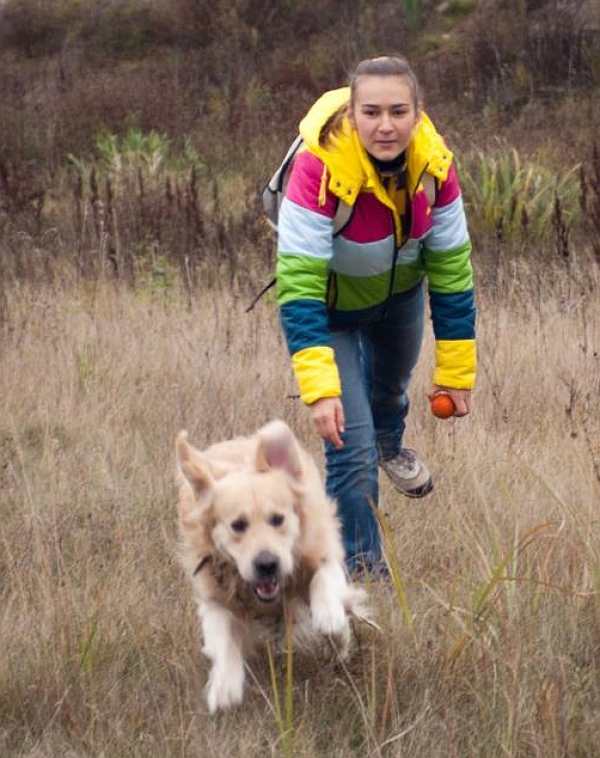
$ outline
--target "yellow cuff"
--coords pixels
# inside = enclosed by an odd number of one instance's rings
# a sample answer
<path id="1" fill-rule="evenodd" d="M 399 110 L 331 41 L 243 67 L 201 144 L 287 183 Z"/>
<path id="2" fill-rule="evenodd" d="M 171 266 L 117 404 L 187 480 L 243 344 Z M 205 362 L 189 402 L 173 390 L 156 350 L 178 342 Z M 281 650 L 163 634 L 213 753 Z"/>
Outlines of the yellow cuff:
<path id="1" fill-rule="evenodd" d="M 435 358 L 436 366 L 434 374 L 433 383 L 440 386 L 458 389 L 472 389 L 475 383 L 477 363 L 475 340 L 438 340 L 435 347 Z"/>
<path id="2" fill-rule="evenodd" d="M 333 349 L 323 346 L 306 348 L 295 353 L 292 357 L 292 362 L 302 401 L 309 405 L 324 397 L 337 397 L 341 395 L 341 383 Z"/>

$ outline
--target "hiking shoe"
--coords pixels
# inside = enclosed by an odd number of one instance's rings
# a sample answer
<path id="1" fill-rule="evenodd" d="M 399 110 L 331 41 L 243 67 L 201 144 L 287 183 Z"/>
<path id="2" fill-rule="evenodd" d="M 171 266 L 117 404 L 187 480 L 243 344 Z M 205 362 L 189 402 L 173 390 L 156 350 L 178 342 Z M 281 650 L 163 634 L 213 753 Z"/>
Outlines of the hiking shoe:
<path id="1" fill-rule="evenodd" d="M 424 464 L 417 456 L 415 451 L 409 448 L 403 448 L 397 456 L 388 460 L 379 460 L 379 465 L 387 474 L 396 490 L 407 497 L 416 498 L 424 497 L 432 491 L 434 487 L 433 478 Z"/>
<path id="2" fill-rule="evenodd" d="M 391 577 L 387 564 L 382 560 L 374 562 L 367 562 L 365 561 L 357 563 L 350 572 L 350 581 L 355 582 L 366 584 L 389 581 Z"/>

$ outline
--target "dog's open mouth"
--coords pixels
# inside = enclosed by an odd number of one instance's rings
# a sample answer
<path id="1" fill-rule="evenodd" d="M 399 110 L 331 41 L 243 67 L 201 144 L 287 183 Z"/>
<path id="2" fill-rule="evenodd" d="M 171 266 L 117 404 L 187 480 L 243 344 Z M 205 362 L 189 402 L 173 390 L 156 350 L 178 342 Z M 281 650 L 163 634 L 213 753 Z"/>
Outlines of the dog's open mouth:
<path id="1" fill-rule="evenodd" d="M 267 577 L 256 581 L 253 585 L 253 590 L 256 596 L 261 602 L 268 603 L 275 601 L 279 594 L 280 587 L 279 583 L 275 577 Z"/>

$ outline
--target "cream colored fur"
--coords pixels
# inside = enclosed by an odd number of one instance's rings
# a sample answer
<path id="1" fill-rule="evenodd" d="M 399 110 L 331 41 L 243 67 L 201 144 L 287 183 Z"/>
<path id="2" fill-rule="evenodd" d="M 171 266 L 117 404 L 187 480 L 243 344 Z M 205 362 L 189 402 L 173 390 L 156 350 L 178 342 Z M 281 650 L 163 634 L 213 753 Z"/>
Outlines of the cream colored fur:
<path id="1" fill-rule="evenodd" d="M 364 590 L 349 584 L 344 567 L 344 555 L 334 503 L 326 496 L 316 464 L 283 421 L 276 420 L 263 427 L 254 436 L 217 443 L 202 452 L 191 446 L 185 431 L 178 435 L 176 445 L 178 468 L 179 500 L 178 505 L 182 563 L 193 584 L 204 643 L 203 651 L 212 663 L 207 689 L 207 700 L 210 713 L 242 702 L 246 657 L 265 636 L 282 635 L 284 621 L 293 623 L 297 639 L 333 638 L 341 654 L 347 654 L 350 640 L 349 615 L 368 621 Z"/>

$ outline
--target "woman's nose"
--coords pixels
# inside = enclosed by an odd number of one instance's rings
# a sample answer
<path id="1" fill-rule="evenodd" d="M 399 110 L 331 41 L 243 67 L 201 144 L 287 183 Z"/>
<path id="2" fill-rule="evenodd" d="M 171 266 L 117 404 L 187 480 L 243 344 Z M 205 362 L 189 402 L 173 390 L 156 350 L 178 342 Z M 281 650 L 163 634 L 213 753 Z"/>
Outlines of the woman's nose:
<path id="1" fill-rule="evenodd" d="M 392 122 L 389 114 L 385 113 L 382 113 L 380 118 L 379 127 L 381 130 L 388 131 L 392 128 Z"/>

